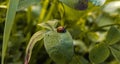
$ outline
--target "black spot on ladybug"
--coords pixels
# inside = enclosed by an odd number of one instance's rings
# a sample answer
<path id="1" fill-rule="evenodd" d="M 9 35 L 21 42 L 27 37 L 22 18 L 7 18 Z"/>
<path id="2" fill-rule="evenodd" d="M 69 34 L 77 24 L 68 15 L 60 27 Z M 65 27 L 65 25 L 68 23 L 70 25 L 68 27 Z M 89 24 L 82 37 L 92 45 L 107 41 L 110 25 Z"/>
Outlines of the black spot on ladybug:
<path id="1" fill-rule="evenodd" d="M 64 27 L 63 26 L 59 26 L 57 29 L 57 32 L 61 33 L 65 33 L 66 31 Z"/>

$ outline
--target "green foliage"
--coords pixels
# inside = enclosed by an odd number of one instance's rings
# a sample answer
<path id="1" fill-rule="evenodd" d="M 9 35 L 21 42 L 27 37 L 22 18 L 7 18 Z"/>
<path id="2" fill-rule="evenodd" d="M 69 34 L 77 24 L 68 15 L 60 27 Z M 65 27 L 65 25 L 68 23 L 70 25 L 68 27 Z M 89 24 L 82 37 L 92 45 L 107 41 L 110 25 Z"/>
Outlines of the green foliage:
<path id="1" fill-rule="evenodd" d="M 119 63 L 120 61 L 120 50 L 115 49 L 111 47 L 110 48 L 110 49 L 112 53 L 116 60 L 118 60 Z"/>
<path id="2" fill-rule="evenodd" d="M 98 64 L 105 61 L 108 57 L 110 54 L 110 52 L 107 45 L 102 43 L 98 45 L 97 44 L 94 48 L 93 46 L 93 49 L 90 51 L 89 56 L 90 59 L 93 63 Z"/>
<path id="3" fill-rule="evenodd" d="M 87 9 L 88 5 L 88 0 L 59 0 L 64 3 L 72 8 L 73 8 L 77 10 L 83 10 Z"/>
<path id="4" fill-rule="evenodd" d="M 120 42 L 120 32 L 117 28 L 113 27 L 112 26 L 109 30 L 107 35 L 106 38 L 107 43 L 111 45 L 117 43 L 119 40 Z"/>
<path id="5" fill-rule="evenodd" d="M 9 3 L 8 7 L 9 6 L 6 14 L 6 18 L 5 22 L 6 20 L 5 24 L 4 33 L 3 39 L 2 52 L 2 59 L 1 64 L 4 64 L 4 60 L 6 53 L 8 43 L 11 31 L 13 23 L 14 23 L 15 14 L 16 12 L 19 1 L 20 0 L 17 0 L 13 1 L 15 0 L 10 0 Z"/>
<path id="6" fill-rule="evenodd" d="M 46 31 L 39 31 L 35 33 L 31 38 L 27 47 L 26 51 L 25 62 L 26 60 L 25 64 L 28 62 L 29 62 L 29 61 L 31 57 L 32 50 L 35 44 L 36 42 L 37 44 L 37 41 L 41 40 L 44 36 Z"/>
<path id="7" fill-rule="evenodd" d="M 1 63 L 4 64 L 35 64 L 88 64 L 120 64 L 120 60 L 119 56 L 120 52 L 120 22 L 120 1 L 112 0 L 19 0 L 0 0 L 0 51 L 1 49 L 0 54 Z M 5 23 L 5 28 L 4 26 Z"/>
<path id="8" fill-rule="evenodd" d="M 63 33 L 58 33 L 54 31 L 49 31 L 51 32 L 46 33 L 44 39 L 44 43 L 46 50 L 51 58 L 58 64 L 65 64 L 70 62 L 73 56 L 73 41 L 71 35 L 70 36 L 69 32 Z"/>

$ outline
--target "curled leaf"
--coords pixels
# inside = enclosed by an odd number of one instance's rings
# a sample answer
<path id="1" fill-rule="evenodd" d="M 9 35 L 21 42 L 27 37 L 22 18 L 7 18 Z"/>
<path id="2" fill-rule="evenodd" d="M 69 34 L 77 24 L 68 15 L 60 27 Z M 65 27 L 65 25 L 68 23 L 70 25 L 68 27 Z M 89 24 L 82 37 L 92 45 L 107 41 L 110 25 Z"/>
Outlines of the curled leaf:
<path id="1" fill-rule="evenodd" d="M 57 25 L 59 21 L 55 19 L 53 20 L 52 20 L 38 24 L 40 26 L 43 28 L 50 30 L 54 30 Z"/>
<path id="2" fill-rule="evenodd" d="M 43 30 L 40 31 L 36 32 L 31 38 L 26 49 L 25 61 L 24 64 L 28 64 L 31 57 L 32 51 L 32 50 L 34 46 L 37 42 L 37 41 L 41 40 L 44 36 L 44 34 L 47 32 Z"/>

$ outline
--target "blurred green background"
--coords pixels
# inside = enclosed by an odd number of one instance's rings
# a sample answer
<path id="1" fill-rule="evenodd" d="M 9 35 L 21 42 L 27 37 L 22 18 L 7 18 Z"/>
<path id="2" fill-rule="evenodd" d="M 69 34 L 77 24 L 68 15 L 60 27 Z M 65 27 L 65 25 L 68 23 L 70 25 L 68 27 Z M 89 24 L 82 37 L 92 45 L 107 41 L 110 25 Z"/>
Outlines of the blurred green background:
<path id="1" fill-rule="evenodd" d="M 49 3 L 47 8 L 45 9 L 46 11 L 45 15 L 43 19 L 46 20 L 56 19 L 61 21 L 60 22 L 59 25 L 64 25 L 66 28 L 71 34 L 75 43 L 74 42 L 76 54 L 82 58 L 82 60 L 86 62 L 87 63 L 82 63 L 82 62 L 79 64 L 88 64 L 89 60 L 90 61 L 88 57 L 89 49 L 93 48 L 91 46 L 98 43 L 103 42 L 105 39 L 106 34 L 110 27 L 111 26 L 117 26 L 118 29 L 120 29 L 120 1 L 118 0 L 107 0 L 107 2 L 102 6 L 95 6 L 89 2 L 88 4 L 88 8 L 85 10 L 76 10 L 67 6 L 68 5 L 63 4 L 63 6 L 58 6 L 56 5 L 51 13 L 51 14 L 48 19 L 46 19 L 47 15 L 48 14 L 50 10 L 49 9 L 51 5 L 50 3 Z M 40 23 L 44 21 L 40 21 L 40 16 L 43 12 L 42 10 L 44 7 L 43 3 L 46 1 L 42 0 L 41 1 L 34 4 L 28 7 L 29 6 L 26 6 L 17 11 L 12 29 L 10 36 L 7 52 L 5 58 L 5 64 L 23 64 L 24 60 L 25 52 L 26 47 L 32 35 L 37 31 L 43 29 L 36 24 Z M 45 50 L 44 46 L 41 46 L 41 42 L 43 42 L 43 40 L 40 40 L 35 46 L 33 50 L 30 62 L 30 64 L 55 64 L 49 57 Z M 3 36 L 5 21 L 6 14 L 7 10 L 7 6 L 8 0 L 0 0 L 0 61 L 1 59 L 1 53 L 2 48 Z M 110 55 L 107 60 L 100 64 L 119 64 L 118 61 L 117 62 L 111 54 Z M 113 47 L 119 47 L 120 44 L 118 42 L 115 46 L 114 44 Z M 90 44 L 93 43 L 95 44 Z M 119 49 L 120 51 L 120 48 L 118 48 Z M 72 63 L 75 64 L 77 63 Z"/>

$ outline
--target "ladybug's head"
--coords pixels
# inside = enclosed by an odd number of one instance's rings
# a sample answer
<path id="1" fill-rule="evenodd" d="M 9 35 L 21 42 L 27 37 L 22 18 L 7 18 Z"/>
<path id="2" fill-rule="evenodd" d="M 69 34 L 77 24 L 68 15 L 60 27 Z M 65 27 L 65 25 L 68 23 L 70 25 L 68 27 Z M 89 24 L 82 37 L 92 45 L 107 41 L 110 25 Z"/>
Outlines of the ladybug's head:
<path id="1" fill-rule="evenodd" d="M 63 26 L 59 26 L 57 29 L 57 32 L 61 33 L 65 33 L 66 31 L 64 27 Z"/>

